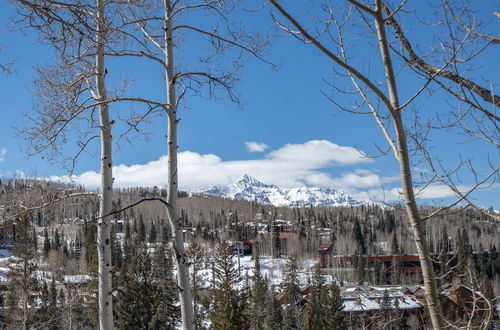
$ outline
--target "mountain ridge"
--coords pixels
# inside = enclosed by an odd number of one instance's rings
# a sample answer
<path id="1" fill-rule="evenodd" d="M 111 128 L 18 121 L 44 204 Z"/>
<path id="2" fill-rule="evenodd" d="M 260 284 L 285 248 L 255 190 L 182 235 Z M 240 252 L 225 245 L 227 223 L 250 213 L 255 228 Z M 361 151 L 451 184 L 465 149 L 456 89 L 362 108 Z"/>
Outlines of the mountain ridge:
<path id="1" fill-rule="evenodd" d="M 270 204 L 276 206 L 302 207 L 307 206 L 356 206 L 374 204 L 374 201 L 356 199 L 339 190 L 332 188 L 309 187 L 305 186 L 292 188 L 281 188 L 272 184 L 266 184 L 244 173 L 241 178 L 231 185 L 225 186 L 217 185 L 209 189 L 198 192 L 207 195 L 232 198 L 232 199 L 254 201 L 265 204 Z"/>

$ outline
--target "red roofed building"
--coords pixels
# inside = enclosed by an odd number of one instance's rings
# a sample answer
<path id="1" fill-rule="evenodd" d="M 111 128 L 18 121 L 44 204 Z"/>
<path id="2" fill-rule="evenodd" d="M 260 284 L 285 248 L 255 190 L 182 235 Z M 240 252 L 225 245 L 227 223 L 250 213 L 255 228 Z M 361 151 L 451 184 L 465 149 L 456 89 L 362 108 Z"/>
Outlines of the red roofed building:
<path id="1" fill-rule="evenodd" d="M 321 267 L 326 267 L 329 265 L 329 261 L 331 257 L 333 254 L 333 243 L 324 243 L 318 248 L 319 258 L 319 262 Z"/>

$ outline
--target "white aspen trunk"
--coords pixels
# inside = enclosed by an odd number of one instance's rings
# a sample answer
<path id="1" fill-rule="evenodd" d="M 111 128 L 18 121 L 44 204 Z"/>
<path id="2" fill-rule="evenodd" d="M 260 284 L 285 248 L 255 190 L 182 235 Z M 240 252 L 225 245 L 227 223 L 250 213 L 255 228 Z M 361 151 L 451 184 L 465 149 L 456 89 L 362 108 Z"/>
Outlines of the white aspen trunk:
<path id="1" fill-rule="evenodd" d="M 99 311 L 99 326 L 101 330 L 111 330 L 114 328 L 113 323 L 112 288 L 110 230 L 110 216 L 102 218 L 105 215 L 110 213 L 112 209 L 112 193 L 113 179 L 112 175 L 111 124 L 109 120 L 108 103 L 102 103 L 99 105 L 100 125 L 101 156 L 100 160 L 101 192 L 99 217 L 97 231 L 98 265 L 98 289 Z M 104 17 L 104 6 L 101 0 L 96 0 L 97 10 L 96 39 L 96 90 L 99 102 L 107 101 L 107 93 L 105 83 L 104 45 L 106 36 L 106 29 Z"/>
<path id="2" fill-rule="evenodd" d="M 175 254 L 175 259 L 177 271 L 177 283 L 179 290 L 179 295 L 181 310 L 182 324 L 182 328 L 186 330 L 194 329 L 193 300 L 189 274 L 188 259 L 185 252 L 181 218 L 179 211 L 177 202 L 178 188 L 177 145 L 177 105 L 173 51 L 172 22 L 171 17 L 172 13 L 171 0 L 165 0 L 164 4 L 165 8 L 165 53 L 167 66 L 166 75 L 167 94 L 168 108 L 167 112 L 168 118 L 168 131 L 167 135 L 168 155 L 167 183 L 168 195 L 167 200 L 169 204 L 167 208 L 167 215 L 172 231 L 172 243 Z"/>
<path id="3" fill-rule="evenodd" d="M 425 234 L 415 198 L 411 173 L 408 147 L 406 134 L 400 109 L 396 82 L 391 59 L 388 47 L 388 44 L 382 12 L 382 0 L 376 0 L 376 9 L 375 22 L 380 50 L 385 72 L 392 109 L 390 109 L 394 122 L 396 137 L 397 150 L 393 150 L 399 163 L 403 197 L 405 202 L 407 214 L 409 218 L 416 244 L 417 251 L 421 265 L 427 306 L 431 320 L 433 329 L 444 329 L 444 322 L 438 299 L 438 293 L 436 281 L 431 259 L 429 253 Z"/>

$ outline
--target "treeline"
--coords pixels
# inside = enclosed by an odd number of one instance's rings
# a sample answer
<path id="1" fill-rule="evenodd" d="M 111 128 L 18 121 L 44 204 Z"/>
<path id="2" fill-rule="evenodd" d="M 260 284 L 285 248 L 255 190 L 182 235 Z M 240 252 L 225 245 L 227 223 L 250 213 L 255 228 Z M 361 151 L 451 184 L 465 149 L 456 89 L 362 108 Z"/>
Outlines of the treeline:
<path id="1" fill-rule="evenodd" d="M 339 254 L 353 254 L 357 251 L 366 254 L 383 254 L 396 251 L 405 254 L 415 254 L 415 245 L 404 208 L 400 204 L 385 209 L 372 205 L 353 207 L 321 207 L 289 208 L 260 205 L 254 202 L 241 201 L 205 196 L 191 196 L 181 191 L 179 202 L 184 227 L 195 227 L 194 236 L 202 236 L 205 240 L 236 239 L 255 239 L 259 234 L 255 229 L 256 224 L 268 224 L 267 230 L 271 233 L 273 223 L 277 220 L 284 220 L 291 223 L 289 230 L 300 235 L 300 248 L 294 249 L 308 256 L 315 256 L 317 248 L 324 241 L 335 242 L 335 252 Z M 438 253 L 446 246 L 448 252 L 456 250 L 460 231 L 465 231 L 472 250 L 478 252 L 496 247 L 499 229 L 495 222 L 481 212 L 471 208 L 463 211 L 447 215 L 440 215 L 426 222 L 425 226 L 431 252 Z M 4 207 L 0 216 L 5 218 L 19 211 L 55 200 L 60 196 L 84 191 L 81 187 L 23 179 L 4 180 L 0 184 L 0 202 Z M 98 202 L 95 197 L 84 195 L 60 200 L 54 204 L 29 213 L 30 221 L 37 226 L 43 227 L 76 222 L 81 228 L 83 222 L 94 222 L 98 213 Z M 142 221 L 147 233 L 156 232 L 158 236 L 167 229 L 165 209 L 162 204 L 150 201 L 114 214 L 114 219 L 128 221 L 133 229 Z M 116 191 L 113 206 L 116 211 L 122 210 L 144 198 L 166 196 L 164 189 L 156 188 L 129 188 Z M 421 214 L 428 214 L 436 209 L 432 207 L 421 207 Z"/>
<path id="2" fill-rule="evenodd" d="M 287 240 L 288 249 L 284 253 L 295 252 L 300 257 L 316 257 L 319 245 L 326 242 L 333 242 L 335 254 L 416 254 L 414 241 L 404 208 L 398 204 L 383 209 L 374 205 L 354 207 L 321 207 L 287 208 L 207 196 L 190 196 L 186 193 L 180 193 L 179 203 L 183 226 L 189 233 L 189 239 L 199 239 L 213 243 L 223 240 L 257 240 L 273 233 L 287 231 L 297 234 L 298 240 Z M 47 204 L 49 206 L 26 213 L 29 222 L 38 227 L 48 227 L 44 234 L 54 240 L 57 236 L 66 235 L 60 243 L 64 251 L 72 244 L 80 248 L 89 226 L 95 224 L 98 213 L 98 199 L 92 196 L 85 195 L 68 198 L 57 197 L 85 191 L 80 187 L 23 179 L 4 180 L 0 184 L 0 203 L 3 207 L 0 217 L 13 220 L 12 215 L 20 214 L 31 207 Z M 478 253 L 497 248 L 499 231 L 497 223 L 475 209 L 470 208 L 463 211 L 436 217 L 426 222 L 425 227 L 431 254 L 459 252 L 460 240 L 465 241 L 468 251 Z M 144 241 L 153 242 L 170 232 L 164 207 L 161 203 L 150 201 L 139 204 L 132 208 L 126 208 L 144 198 L 165 196 L 166 191 L 156 188 L 129 188 L 115 191 L 113 205 L 113 229 L 115 233 L 123 233 L 126 226 L 135 232 L 139 232 Z M 269 246 L 262 246 L 262 252 L 268 254 L 280 243 L 269 241 Z M 12 235 L 6 224 L 0 235 L 0 241 L 5 243 L 7 236 Z M 421 207 L 420 212 L 427 215 L 436 209 L 432 207 Z M 284 221 L 288 222 L 286 226 L 280 225 Z"/>
<path id="3" fill-rule="evenodd" d="M 254 256 L 255 265 L 253 276 L 243 275 L 236 265 L 233 247 L 224 242 L 216 245 L 211 260 L 211 278 L 208 282 L 204 276 L 205 253 L 199 244 L 192 243 L 188 250 L 191 262 L 196 314 L 196 328 L 253 329 L 279 329 L 296 328 L 321 329 L 330 324 L 335 324 L 337 329 L 342 329 L 345 317 L 342 311 L 342 303 L 339 288 L 334 284 L 326 285 L 318 267 L 313 278 L 308 306 L 304 307 L 303 293 L 299 283 L 298 263 L 296 258 L 291 258 L 285 268 L 285 274 L 280 293 L 270 286 L 268 279 L 261 274 L 258 254 Z M 37 238 L 26 217 L 19 220 L 18 235 L 23 242 L 11 251 L 17 256 L 12 265 L 11 281 L 3 286 L 1 320 L 3 329 L 93 329 L 97 327 L 97 289 L 96 282 L 97 260 L 90 245 L 82 254 L 71 252 L 73 246 L 67 251 L 54 240 L 44 240 L 43 249 L 37 249 Z M 176 288 L 170 250 L 165 236 L 152 243 L 145 243 L 142 231 L 139 226 L 137 231 L 126 229 L 121 238 L 121 245 L 114 242 L 113 269 L 114 312 L 118 329 L 176 329 L 180 320 L 180 312 L 175 294 Z M 57 273 L 57 268 L 47 262 L 50 253 L 56 254 L 65 262 L 75 259 L 85 258 L 87 278 L 82 275 L 65 276 Z M 88 225 L 83 246 L 92 244 L 96 226 Z"/>
<path id="4" fill-rule="evenodd" d="M 254 242 L 253 254 L 317 259 L 317 248 L 323 242 L 333 242 L 335 254 L 414 254 L 414 245 L 404 210 L 399 204 L 384 209 L 374 206 L 324 208 L 279 208 L 250 202 L 181 193 L 179 201 L 186 239 L 191 242 L 190 261 L 198 327 L 227 322 L 265 329 L 278 329 L 277 324 L 299 323 L 305 327 L 309 322 L 307 309 L 301 310 L 294 320 L 289 319 L 286 300 L 269 287 L 266 279 L 233 277 L 235 269 L 229 257 L 234 250 L 219 248 L 228 240 Z M 11 274 L 12 282 L 2 286 L 3 320 L 13 328 L 23 324 L 55 324 L 54 329 L 78 328 L 76 324 L 89 328 L 96 328 L 97 256 L 96 242 L 98 202 L 94 197 L 85 195 L 60 199 L 61 196 L 85 191 L 80 187 L 17 179 L 2 181 L 0 187 L 0 204 L 2 208 L 2 229 L 0 233 L 3 245 L 12 247 L 14 255 L 21 256 Z M 148 201 L 113 215 L 111 242 L 116 321 L 120 327 L 158 329 L 173 327 L 180 321 L 175 284 L 171 261 L 171 250 L 167 248 L 171 232 L 165 219 L 164 206 Z M 456 280 L 467 283 L 491 297 L 499 292 L 500 259 L 497 248 L 498 226 L 476 210 L 468 209 L 426 222 L 427 237 L 436 262 L 434 266 L 442 284 Z M 114 210 L 122 210 L 144 198 L 162 196 L 162 189 L 130 188 L 115 192 Z M 360 261 L 354 265 L 358 283 L 386 284 L 384 275 L 373 265 L 366 265 Z M 215 265 L 220 263 L 221 270 L 214 266 L 212 279 L 208 282 L 201 279 L 202 264 L 206 258 L 213 258 Z M 66 275 L 90 275 L 88 283 L 73 284 L 64 281 Z M 287 275 L 283 280 L 283 292 L 295 292 L 296 287 L 287 285 L 295 275 Z M 334 289 L 321 288 L 320 292 L 331 292 L 324 299 L 333 299 Z M 279 234 L 284 232 L 296 234 L 295 238 L 282 239 Z M 250 324 L 259 315 L 268 323 Z M 420 209 L 423 214 L 433 212 L 433 207 Z M 52 201 L 58 201 L 43 208 L 35 207 Z M 255 290 L 263 295 L 252 301 Z M 218 283 L 225 283 L 223 288 L 237 291 L 223 291 Z M 309 301 L 306 308 L 313 308 L 316 304 Z M 217 301 L 227 302 L 221 305 Z"/>
<path id="5" fill-rule="evenodd" d="M 37 249 L 37 237 L 31 229 L 31 224 L 25 219 L 19 219 L 19 239 L 23 241 L 11 250 L 15 257 L 11 266 L 10 280 L 2 284 L 2 300 L 3 306 L 1 314 L 2 328 L 11 329 L 93 329 L 98 328 L 97 309 L 97 260 L 95 242 L 95 224 L 84 228 L 83 253 L 77 253 L 77 248 L 73 245 L 66 249 L 57 244 L 57 237 L 52 241 L 44 240 L 43 249 Z M 151 252 L 144 241 L 138 241 L 139 235 L 125 236 L 120 244 L 114 243 L 113 274 L 113 297 L 117 300 L 113 307 L 119 329 L 175 329 L 179 321 L 179 316 L 175 292 L 176 288 L 170 254 L 166 249 L 166 244 L 157 243 Z M 78 261 L 82 266 L 79 273 L 70 273 L 74 268 L 66 267 L 67 263 Z M 61 263 L 53 263 L 58 259 Z M 48 258 L 52 254 L 54 258 Z"/>
<path id="6" fill-rule="evenodd" d="M 278 288 L 270 285 L 269 279 L 261 274 L 259 248 L 254 249 L 254 266 L 252 275 L 239 271 L 234 255 L 234 248 L 223 241 L 214 245 L 214 250 L 208 253 L 204 246 L 193 241 L 188 249 L 195 302 L 196 329 L 343 329 L 366 324 L 367 315 L 347 313 L 343 308 L 342 296 L 336 282 L 327 284 L 320 268 L 315 268 L 314 273 L 309 279 L 310 285 L 305 292 L 299 281 L 299 262 L 292 254 L 285 266 L 282 282 Z M 36 248 L 34 235 L 29 222 L 25 221 L 23 226 L 19 227 L 19 234 L 24 243 L 19 245 L 13 252 L 20 256 L 15 262 L 13 280 L 4 290 L 2 316 L 2 321 L 7 329 L 30 328 L 59 329 L 92 329 L 97 326 L 96 285 L 97 258 L 91 253 L 96 250 L 90 246 L 80 254 L 70 251 L 66 256 L 62 245 L 57 245 L 57 236 L 42 244 L 44 248 Z M 117 327 L 121 329 L 175 329 L 179 323 L 179 310 L 175 293 L 176 287 L 171 260 L 172 256 L 168 244 L 168 236 L 157 236 L 153 243 L 147 243 L 148 237 L 145 227 L 139 220 L 136 227 L 125 224 L 124 231 L 113 244 L 113 270 L 114 310 Z M 59 259 L 67 261 L 80 259 L 86 266 L 85 274 L 90 274 L 88 282 L 71 282 L 58 274 L 45 253 L 46 244 L 50 244 L 49 254 L 58 255 Z M 393 322 L 392 326 L 397 328 L 410 326 L 410 320 L 401 316 L 403 312 L 381 302 L 381 311 L 368 316 L 373 324 Z M 84 245 L 94 244 L 95 225 L 87 224 Z M 208 278 L 206 264 L 211 264 Z M 64 240 L 63 235 L 59 235 L 59 241 Z M 483 291 L 490 297 L 492 293 Z"/>

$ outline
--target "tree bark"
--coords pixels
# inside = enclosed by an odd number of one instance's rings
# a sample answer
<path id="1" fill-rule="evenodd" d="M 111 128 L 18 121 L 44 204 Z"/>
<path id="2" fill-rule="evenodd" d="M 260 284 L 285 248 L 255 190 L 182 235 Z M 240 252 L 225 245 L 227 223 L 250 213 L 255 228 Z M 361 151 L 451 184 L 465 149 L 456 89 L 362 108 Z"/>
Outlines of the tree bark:
<path id="1" fill-rule="evenodd" d="M 172 232 L 172 243 L 175 254 L 175 258 L 177 271 L 177 283 L 179 290 L 179 296 L 181 308 L 182 328 L 187 330 L 194 329 L 193 300 L 189 274 L 188 259 L 185 251 L 182 224 L 177 202 L 178 190 L 177 145 L 177 105 L 173 49 L 174 48 L 172 32 L 172 9 L 170 0 L 165 0 L 165 31 L 164 35 L 166 52 L 165 52 L 167 68 L 166 73 L 167 96 L 168 110 L 167 108 L 168 126 L 167 140 L 168 150 L 167 184 L 168 194 L 168 198 L 167 214 Z"/>
<path id="2" fill-rule="evenodd" d="M 391 105 L 390 111 L 393 118 L 396 135 L 397 150 L 396 157 L 399 163 L 402 192 L 406 207 L 407 214 L 411 224 L 421 265 L 427 306 L 431 320 L 432 325 L 434 329 L 444 329 L 444 323 L 441 310 L 438 299 L 438 293 L 435 275 L 428 249 L 425 232 L 423 228 L 414 193 L 406 134 L 402 118 L 402 113 L 399 107 L 399 103 L 397 87 L 392 63 L 389 51 L 384 22 L 382 14 L 382 0 L 376 0 L 375 23 L 380 51 L 383 63 Z"/>
<path id="3" fill-rule="evenodd" d="M 394 152 L 395 157 L 399 163 L 403 197 L 405 201 L 407 214 L 411 224 L 422 269 L 427 306 L 431 320 L 434 329 L 444 329 L 444 321 L 438 300 L 438 294 L 436 281 L 421 219 L 418 210 L 413 188 L 406 132 L 404 127 L 398 98 L 397 85 L 388 46 L 382 12 L 382 0 L 375 0 L 376 10 L 371 9 L 360 4 L 356 1 L 348 1 L 358 8 L 374 16 L 380 50 L 386 77 L 389 98 L 369 79 L 347 63 L 327 49 L 323 44 L 313 37 L 275 0 L 268 0 L 289 22 L 293 24 L 304 38 L 304 42 L 310 43 L 316 47 L 324 54 L 361 81 L 380 98 L 389 111 L 394 123 L 396 135 L 396 145 L 386 136 Z"/>
<path id="4" fill-rule="evenodd" d="M 106 36 L 106 28 L 104 16 L 104 6 L 102 0 L 96 0 L 97 9 L 96 40 L 96 90 L 99 102 L 101 155 L 100 161 L 101 173 L 101 192 L 100 207 L 97 234 L 98 260 L 98 289 L 99 311 L 99 326 L 101 330 L 110 330 L 114 328 L 113 323 L 112 290 L 111 257 L 110 232 L 111 220 L 110 216 L 102 217 L 112 212 L 112 195 L 113 181 L 112 172 L 111 125 L 109 118 L 108 103 L 104 103 L 107 99 L 107 93 L 105 85 L 105 64 L 104 47 Z"/>

